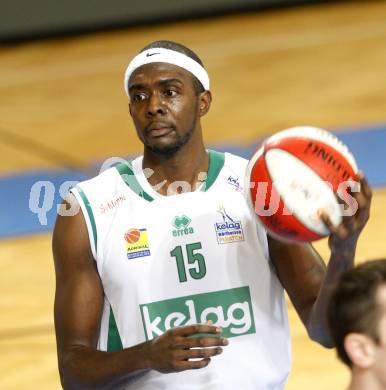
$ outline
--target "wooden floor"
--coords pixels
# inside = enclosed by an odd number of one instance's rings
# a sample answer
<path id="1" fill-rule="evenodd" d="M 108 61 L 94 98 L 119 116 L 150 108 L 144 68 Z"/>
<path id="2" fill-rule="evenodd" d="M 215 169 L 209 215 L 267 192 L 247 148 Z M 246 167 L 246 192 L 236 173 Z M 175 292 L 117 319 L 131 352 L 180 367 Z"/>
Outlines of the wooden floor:
<path id="1" fill-rule="evenodd" d="M 177 40 L 196 50 L 202 58 L 211 76 L 214 99 L 212 110 L 204 120 L 205 137 L 208 144 L 248 144 L 268 134 L 293 125 L 308 124 L 334 129 L 386 122 L 386 1 L 361 1 L 271 11 L 127 30 L 66 39 L 25 44 L 0 49 L 0 174 L 45 168 L 73 166 L 85 169 L 90 162 L 110 156 L 124 156 L 141 151 L 128 114 L 127 102 L 122 87 L 122 74 L 129 59 L 146 44 L 155 39 Z M 0 389 L 60 389 L 57 372 L 52 310 L 54 290 L 54 275 L 49 234 L 0 241 Z M 289 311 L 293 336 L 294 366 L 287 386 L 287 390 L 308 390 L 343 389 L 348 379 L 348 371 L 336 360 L 334 351 L 324 349 L 309 341 L 291 306 Z M 386 189 L 378 189 L 375 193 L 371 219 L 363 235 L 358 250 L 358 261 L 386 255 L 384 219 L 386 215 Z M 322 241 L 316 245 L 327 260 L 326 243 Z"/>

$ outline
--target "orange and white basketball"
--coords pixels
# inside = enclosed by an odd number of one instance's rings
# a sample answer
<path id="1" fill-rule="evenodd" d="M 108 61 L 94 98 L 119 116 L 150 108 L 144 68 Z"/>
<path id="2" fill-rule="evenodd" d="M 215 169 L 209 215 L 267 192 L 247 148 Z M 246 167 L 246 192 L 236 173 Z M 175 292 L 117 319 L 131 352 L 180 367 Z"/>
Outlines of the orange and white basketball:
<path id="1" fill-rule="evenodd" d="M 342 209 L 335 194 L 350 196 L 350 185 L 356 180 L 357 166 L 353 156 L 345 145 L 334 135 L 323 129 L 312 127 L 294 127 L 277 133 L 267 139 L 251 158 L 247 168 L 245 188 L 249 188 L 247 195 L 250 206 L 254 209 L 258 219 L 272 236 L 282 241 L 293 242 L 305 242 L 317 240 L 329 234 L 328 229 L 320 218 L 320 211 L 325 211 L 335 226 L 342 222 Z"/>

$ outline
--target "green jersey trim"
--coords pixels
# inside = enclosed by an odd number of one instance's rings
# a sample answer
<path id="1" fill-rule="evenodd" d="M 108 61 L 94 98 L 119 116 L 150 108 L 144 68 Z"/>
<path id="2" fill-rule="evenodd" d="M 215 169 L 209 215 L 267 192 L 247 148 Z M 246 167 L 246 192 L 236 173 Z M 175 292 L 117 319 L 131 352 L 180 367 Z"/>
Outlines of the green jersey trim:
<path id="1" fill-rule="evenodd" d="M 85 206 L 85 207 L 92 229 L 95 252 L 96 254 L 97 242 L 97 232 L 95 220 L 91 206 L 89 201 L 87 197 L 83 191 L 79 186 L 74 187 L 79 194 Z"/>
<path id="2" fill-rule="evenodd" d="M 116 323 L 114 315 L 111 307 L 110 306 L 109 323 L 108 336 L 107 347 L 107 351 L 110 352 L 115 352 L 119 351 L 123 349 L 122 343 Z"/>
<path id="3" fill-rule="evenodd" d="M 154 200 L 149 194 L 147 194 L 141 186 L 136 177 L 133 171 L 133 169 L 130 161 L 126 163 L 121 163 L 116 166 L 116 168 L 118 171 L 123 181 L 127 184 L 129 188 L 139 196 L 146 200 L 150 202 Z"/>
<path id="4" fill-rule="evenodd" d="M 225 154 L 221 152 L 218 152 L 213 150 L 209 150 L 209 166 L 208 170 L 207 177 L 205 184 L 202 188 L 202 191 L 206 191 L 213 185 L 220 173 L 224 165 L 225 161 Z"/>
<path id="5" fill-rule="evenodd" d="M 155 199 L 147 193 L 143 188 L 137 179 L 134 172 L 131 162 L 117 164 L 115 167 L 120 175 L 122 179 L 131 190 L 139 196 L 146 200 L 150 202 Z M 204 184 L 201 188 L 201 191 L 206 191 L 213 185 L 220 173 L 224 165 L 225 161 L 225 155 L 224 153 L 211 150 L 208 151 L 209 157 L 209 166 L 207 174 L 207 178 Z"/>

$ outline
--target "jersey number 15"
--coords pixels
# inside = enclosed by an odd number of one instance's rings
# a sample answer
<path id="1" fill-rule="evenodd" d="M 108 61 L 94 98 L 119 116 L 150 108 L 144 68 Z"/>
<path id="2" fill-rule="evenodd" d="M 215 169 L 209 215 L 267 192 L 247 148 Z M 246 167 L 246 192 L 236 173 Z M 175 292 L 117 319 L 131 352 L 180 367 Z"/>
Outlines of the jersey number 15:
<path id="1" fill-rule="evenodd" d="M 187 275 L 186 271 L 188 270 L 190 276 L 194 279 L 199 279 L 203 278 L 206 274 L 206 268 L 205 259 L 203 255 L 196 251 L 202 248 L 200 241 L 195 243 L 187 244 L 185 248 L 186 256 L 184 259 L 183 249 L 182 246 L 176 246 L 169 254 L 176 259 L 176 263 L 180 282 L 187 282 Z"/>

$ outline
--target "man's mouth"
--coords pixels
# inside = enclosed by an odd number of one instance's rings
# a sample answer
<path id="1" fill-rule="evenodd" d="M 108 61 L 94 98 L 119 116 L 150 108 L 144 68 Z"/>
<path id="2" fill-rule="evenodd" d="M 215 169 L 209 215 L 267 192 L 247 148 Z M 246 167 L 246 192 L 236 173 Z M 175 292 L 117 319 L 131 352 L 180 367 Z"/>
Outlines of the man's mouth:
<path id="1" fill-rule="evenodd" d="M 154 123 L 150 125 L 149 125 L 146 130 L 147 135 L 149 135 L 153 137 L 159 137 L 163 136 L 167 134 L 173 130 L 173 126 L 167 123 Z"/>

